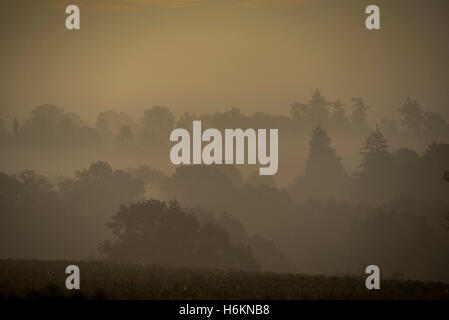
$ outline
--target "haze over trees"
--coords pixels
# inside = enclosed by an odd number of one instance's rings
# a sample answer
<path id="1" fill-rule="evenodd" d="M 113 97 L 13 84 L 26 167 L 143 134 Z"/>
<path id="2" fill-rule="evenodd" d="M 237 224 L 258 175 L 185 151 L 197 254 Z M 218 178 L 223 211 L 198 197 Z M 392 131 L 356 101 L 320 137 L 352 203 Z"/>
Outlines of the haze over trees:
<path id="1" fill-rule="evenodd" d="M 420 106 L 418 101 L 408 97 L 397 109 L 397 118 L 369 119 L 371 107 L 361 98 L 352 98 L 347 107 L 340 99 L 327 99 L 318 89 L 307 102 L 294 102 L 284 116 L 256 113 L 249 115 L 234 107 L 224 112 L 174 115 L 168 107 L 159 106 L 148 109 L 138 117 L 112 110 L 101 112 L 92 126 L 78 116 L 53 105 L 37 106 L 27 119 L 0 119 L 0 126 L 0 181 L 0 258 L 82 259 L 102 259 L 114 261 L 308 273 L 358 273 L 364 265 L 376 261 L 387 275 L 448 281 L 449 253 L 448 211 L 449 184 L 442 178 L 449 164 L 449 123 L 438 114 Z M 172 167 L 169 161 L 170 131 L 178 127 L 190 129 L 193 120 L 201 120 L 204 128 L 279 128 L 279 171 L 275 177 L 261 177 L 254 166 L 206 165 Z"/>
<path id="2" fill-rule="evenodd" d="M 112 229 L 115 238 L 113 242 L 108 241 L 101 244 L 100 251 L 107 259 L 119 261 L 190 266 L 199 266 L 246 269 L 256 271 L 259 267 L 249 248 L 231 243 L 228 234 L 218 225 L 207 223 L 201 225 L 196 217 L 183 211 L 176 202 L 167 203 L 156 200 L 136 203 L 129 206 L 122 206 L 117 214 L 112 217 L 107 226 Z"/>
<path id="3" fill-rule="evenodd" d="M 313 130 L 309 145 L 309 153 L 306 161 L 305 174 L 296 178 L 289 187 L 289 192 L 297 199 L 308 200 L 306 199 L 321 200 L 327 200 L 330 198 L 343 200 L 349 198 L 349 178 L 341 163 L 341 159 L 337 154 L 335 149 L 331 145 L 331 140 L 325 131 L 319 125 Z"/>

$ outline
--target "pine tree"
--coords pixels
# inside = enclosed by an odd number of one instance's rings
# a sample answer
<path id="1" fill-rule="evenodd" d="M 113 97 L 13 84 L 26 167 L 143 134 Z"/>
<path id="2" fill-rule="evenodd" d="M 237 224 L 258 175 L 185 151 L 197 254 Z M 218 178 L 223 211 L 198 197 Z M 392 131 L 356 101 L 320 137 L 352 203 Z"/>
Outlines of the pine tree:
<path id="1" fill-rule="evenodd" d="M 402 114 L 403 118 L 401 121 L 401 123 L 405 129 L 415 137 L 419 137 L 422 136 L 425 125 L 425 118 L 424 113 L 420 105 L 414 100 L 409 97 L 408 96 L 406 100 L 398 111 Z"/>
<path id="2" fill-rule="evenodd" d="M 326 100 L 321 94 L 319 90 L 316 90 L 309 102 L 310 108 L 310 112 L 311 120 L 317 123 L 321 123 L 327 120 L 329 116 L 329 112 L 327 108 L 328 104 L 329 104 Z"/>
<path id="3" fill-rule="evenodd" d="M 380 131 L 377 125 L 376 126 L 376 130 L 370 135 L 366 138 L 364 145 L 362 149 L 366 151 L 361 152 L 363 153 L 361 154 L 373 154 L 381 152 L 388 151 L 389 148 L 386 140 L 383 135 Z"/>
<path id="4" fill-rule="evenodd" d="M 338 98 L 338 100 L 330 104 L 334 109 L 334 110 L 330 118 L 331 122 L 339 129 L 345 129 L 348 123 L 348 119 L 346 115 L 346 111 L 344 107 L 344 105 Z"/>
<path id="5" fill-rule="evenodd" d="M 370 162 L 374 159 L 379 155 L 383 154 L 388 153 L 389 147 L 386 140 L 383 135 L 376 124 L 376 130 L 367 137 L 362 147 L 362 151 L 360 152 L 363 156 L 361 167 L 366 168 Z"/>
<path id="6" fill-rule="evenodd" d="M 319 201 L 326 201 L 330 199 L 336 199 L 346 201 L 349 197 L 350 180 L 335 150 L 331 145 L 331 139 L 321 127 L 317 126 L 313 131 L 309 145 L 310 149 L 306 164 L 305 174 L 296 177 L 293 182 L 289 185 L 289 191 L 294 197 L 300 201 L 311 199 Z"/>
<path id="7" fill-rule="evenodd" d="M 295 102 L 291 107 L 290 113 L 293 118 L 308 121 L 308 123 L 313 125 L 322 124 L 329 119 L 329 112 L 328 108 L 327 108 L 329 104 L 326 100 L 317 89 L 310 99 L 308 104 L 300 103 Z"/>
<path id="8" fill-rule="evenodd" d="M 354 127 L 358 130 L 366 130 L 368 127 L 366 112 L 368 108 L 365 104 L 363 99 L 359 97 L 357 98 L 351 98 L 352 103 L 354 108 L 352 114 L 352 122 Z"/>
<path id="9" fill-rule="evenodd" d="M 372 204 L 387 201 L 397 195 L 395 163 L 393 155 L 389 152 L 389 148 L 387 141 L 379 130 L 377 125 L 376 130 L 369 135 L 365 140 L 361 150 L 362 158 L 359 171 L 355 173 L 355 181 L 356 191 L 358 199 Z"/>
<path id="10" fill-rule="evenodd" d="M 326 131 L 321 128 L 321 126 L 317 126 L 313 131 L 309 145 L 310 151 L 306 163 L 306 176 L 315 177 L 326 177 L 329 179 L 340 177 L 346 174 L 341 164 L 341 158 L 337 156 L 335 149 L 331 145 L 331 138 L 327 135 Z"/>

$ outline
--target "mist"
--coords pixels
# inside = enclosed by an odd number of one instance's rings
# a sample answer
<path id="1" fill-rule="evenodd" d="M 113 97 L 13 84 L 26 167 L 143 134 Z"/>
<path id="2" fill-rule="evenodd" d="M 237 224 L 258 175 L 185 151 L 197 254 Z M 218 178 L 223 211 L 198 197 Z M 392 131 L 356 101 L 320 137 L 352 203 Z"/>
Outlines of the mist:
<path id="1" fill-rule="evenodd" d="M 349 100 L 352 96 L 362 96 L 369 102 L 372 125 L 382 115 L 392 116 L 404 97 L 412 93 L 424 105 L 448 117 L 447 59 L 449 48 L 446 38 L 449 8 L 446 1 L 433 1 L 430 7 L 420 1 L 382 1 L 382 29 L 374 34 L 363 28 L 367 1 L 298 1 L 297 5 L 248 6 L 238 1 L 202 1 L 199 5 L 178 7 L 159 6 L 154 0 L 136 8 L 123 5 L 88 5 L 89 1 L 73 1 L 82 7 L 82 28 L 73 34 L 64 28 L 64 2 L 18 0 L 1 3 L 0 34 L 2 41 L 0 85 L 2 89 L 0 117 L 10 120 L 15 116 L 25 117 L 36 105 L 50 103 L 79 114 L 92 123 L 99 112 L 108 109 L 127 112 L 136 117 L 152 105 L 168 105 L 177 116 L 185 112 L 216 112 L 235 106 L 248 113 L 257 111 L 283 114 L 292 101 L 305 100 L 319 87 L 329 99 Z"/>
<path id="2" fill-rule="evenodd" d="M 449 145 L 448 46 L 449 2 L 435 0 L 431 8 L 420 1 L 378 1 L 382 9 L 382 30 L 369 33 L 363 26 L 367 1 L 292 1 L 288 7 L 281 1 L 191 1 L 130 1 L 78 2 L 82 11 L 80 31 L 70 32 L 64 28 L 64 1 L 0 1 L 0 155 L 0 259 L 57 259 L 232 269 L 296 274 L 359 275 L 367 264 L 377 263 L 390 278 L 449 282 Z M 226 129 L 277 129 L 278 138 L 277 172 L 268 176 L 259 175 L 260 164 L 172 164 L 170 134 L 177 129 L 186 129 L 192 137 L 193 121 L 201 121 L 202 129 L 216 128 L 224 138 Z"/>

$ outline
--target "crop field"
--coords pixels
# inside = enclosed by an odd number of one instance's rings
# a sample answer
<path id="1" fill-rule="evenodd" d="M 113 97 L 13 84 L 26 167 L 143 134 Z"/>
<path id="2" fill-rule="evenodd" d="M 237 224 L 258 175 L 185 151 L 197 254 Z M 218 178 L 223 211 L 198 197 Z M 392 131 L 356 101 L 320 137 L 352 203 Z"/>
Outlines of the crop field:
<path id="1" fill-rule="evenodd" d="M 121 264 L 105 262 L 76 261 L 8 260 L 0 260 L 0 299 L 54 299 L 65 298 L 88 299 L 205 299 L 284 299 L 288 300 L 311 299 L 449 299 L 449 284 L 403 280 L 381 279 L 381 290 L 366 290 L 364 277 L 346 276 L 318 276 L 295 274 L 280 274 L 268 272 L 245 272 L 233 270 L 227 270 L 127 264 Z M 65 267 L 70 264 L 76 264 L 80 269 L 80 290 L 67 290 L 65 286 Z"/>

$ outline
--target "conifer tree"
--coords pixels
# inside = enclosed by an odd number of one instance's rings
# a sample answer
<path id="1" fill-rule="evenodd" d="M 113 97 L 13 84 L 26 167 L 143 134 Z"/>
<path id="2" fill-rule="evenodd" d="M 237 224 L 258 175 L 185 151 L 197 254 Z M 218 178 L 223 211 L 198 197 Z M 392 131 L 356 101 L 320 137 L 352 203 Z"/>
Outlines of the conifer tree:
<path id="1" fill-rule="evenodd" d="M 290 113 L 293 118 L 301 120 L 306 120 L 309 124 L 316 125 L 325 123 L 329 117 L 329 112 L 328 108 L 329 103 L 321 94 L 319 90 L 316 90 L 307 104 L 295 102 L 291 107 Z"/>
<path id="2" fill-rule="evenodd" d="M 355 98 L 351 98 L 351 102 L 353 103 L 353 107 L 354 107 L 352 114 L 352 123 L 355 129 L 360 131 L 368 129 L 368 125 L 367 120 L 366 111 L 368 108 L 365 104 L 363 99 L 359 97 Z"/>
<path id="3" fill-rule="evenodd" d="M 329 176 L 329 178 L 337 176 L 346 175 L 341 164 L 341 158 L 337 156 L 335 149 L 331 145 L 331 138 L 327 135 L 326 131 L 321 128 L 321 126 L 317 126 L 313 131 L 309 145 L 310 149 L 306 164 L 306 175 L 315 177 L 320 176 Z"/>
<path id="4" fill-rule="evenodd" d="M 330 118 L 332 122 L 340 128 L 347 125 L 348 123 L 348 119 L 346 115 L 346 111 L 344 107 L 344 104 L 339 100 L 341 99 L 336 99 L 338 100 L 330 104 L 334 109 L 334 110 Z"/>
<path id="5" fill-rule="evenodd" d="M 403 104 L 398 110 L 402 115 L 403 119 L 402 118 L 401 123 L 405 130 L 407 131 L 415 137 L 419 137 L 423 135 L 423 131 L 425 126 L 425 118 L 424 113 L 420 105 L 414 100 L 409 97 L 408 96 Z"/>
<path id="6" fill-rule="evenodd" d="M 387 153 L 389 149 L 387 142 L 383 135 L 376 124 L 376 130 L 367 137 L 362 147 L 362 151 L 360 152 L 363 156 L 361 167 L 365 169 L 369 162 L 377 156 L 383 153 Z"/>

